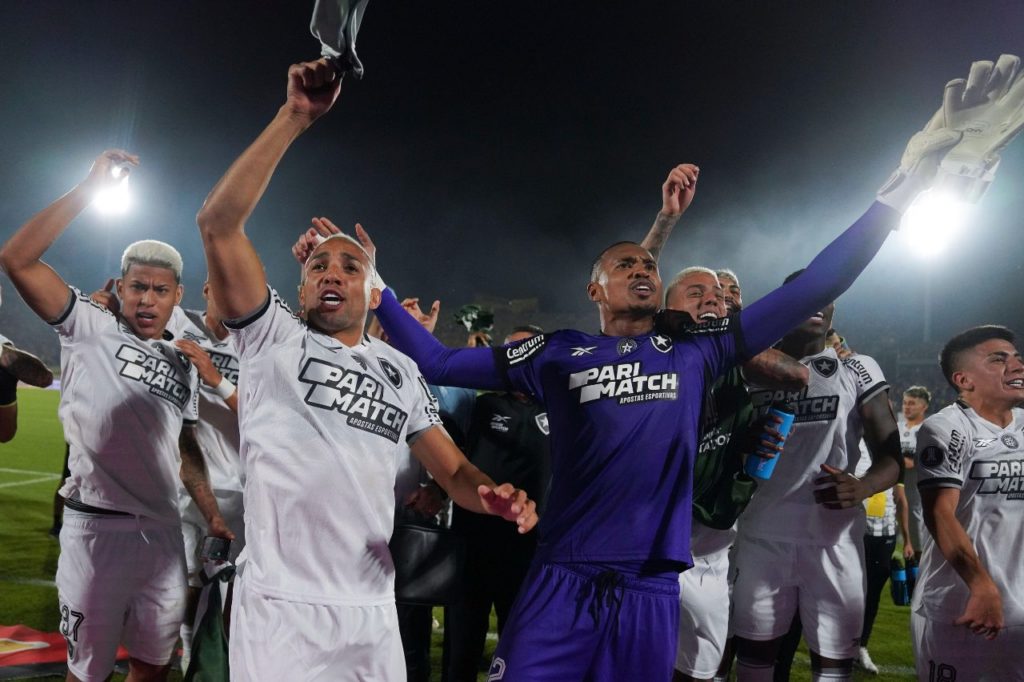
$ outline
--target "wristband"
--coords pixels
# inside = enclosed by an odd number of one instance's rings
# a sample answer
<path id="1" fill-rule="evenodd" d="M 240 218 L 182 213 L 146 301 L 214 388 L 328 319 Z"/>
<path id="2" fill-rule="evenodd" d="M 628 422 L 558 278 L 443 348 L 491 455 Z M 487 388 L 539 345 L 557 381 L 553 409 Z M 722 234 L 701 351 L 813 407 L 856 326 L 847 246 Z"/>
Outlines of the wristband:
<path id="1" fill-rule="evenodd" d="M 218 396 L 224 400 L 227 400 L 236 390 L 236 386 L 225 377 L 224 377 L 218 385 L 213 390 Z"/>

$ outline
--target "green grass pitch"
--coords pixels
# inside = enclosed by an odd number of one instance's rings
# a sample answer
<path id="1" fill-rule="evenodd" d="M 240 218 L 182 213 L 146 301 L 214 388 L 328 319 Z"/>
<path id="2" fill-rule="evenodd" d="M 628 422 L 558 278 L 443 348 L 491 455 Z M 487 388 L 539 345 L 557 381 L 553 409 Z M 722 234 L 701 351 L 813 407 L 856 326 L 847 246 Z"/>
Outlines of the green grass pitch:
<path id="1" fill-rule="evenodd" d="M 64 448 L 62 432 L 56 413 L 59 395 L 56 391 L 19 390 L 19 429 L 14 441 L 0 445 L 0 511 L 4 520 L 0 529 L 0 624 L 24 624 L 40 630 L 56 631 L 59 619 L 56 604 L 56 590 L 52 584 L 58 556 L 58 543 L 46 533 L 51 525 L 53 496 L 61 470 Z M 856 673 L 856 679 L 915 680 L 909 634 L 909 609 L 895 607 L 885 594 L 872 636 L 870 650 L 875 662 L 882 668 L 882 674 L 876 677 Z M 793 680 L 811 680 L 806 648 L 802 646 L 793 669 Z M 435 630 L 432 656 L 435 672 L 432 679 L 439 680 L 441 632 Z M 486 655 L 492 653 L 495 639 L 493 635 L 488 640 Z M 437 620 L 443 621 L 442 609 L 434 609 Z M 170 679 L 180 681 L 180 675 L 174 672 Z M 478 680 L 485 681 L 486 675 L 481 673 Z"/>

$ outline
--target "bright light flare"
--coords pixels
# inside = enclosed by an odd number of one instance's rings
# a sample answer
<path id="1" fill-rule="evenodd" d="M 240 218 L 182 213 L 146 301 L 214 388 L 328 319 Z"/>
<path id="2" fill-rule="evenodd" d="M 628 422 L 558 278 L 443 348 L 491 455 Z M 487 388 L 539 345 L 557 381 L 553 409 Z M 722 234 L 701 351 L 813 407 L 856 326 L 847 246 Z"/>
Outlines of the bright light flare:
<path id="1" fill-rule="evenodd" d="M 945 193 L 930 190 L 921 194 L 907 210 L 901 222 L 900 230 L 911 251 L 916 255 L 923 258 L 930 258 L 942 253 L 967 222 L 971 205 Z"/>
<path id="2" fill-rule="evenodd" d="M 122 173 L 115 169 L 114 176 L 124 178 L 117 184 L 99 191 L 93 199 L 93 203 L 98 211 L 103 214 L 112 216 L 125 214 L 131 207 L 132 201 L 129 189 L 127 173 Z"/>

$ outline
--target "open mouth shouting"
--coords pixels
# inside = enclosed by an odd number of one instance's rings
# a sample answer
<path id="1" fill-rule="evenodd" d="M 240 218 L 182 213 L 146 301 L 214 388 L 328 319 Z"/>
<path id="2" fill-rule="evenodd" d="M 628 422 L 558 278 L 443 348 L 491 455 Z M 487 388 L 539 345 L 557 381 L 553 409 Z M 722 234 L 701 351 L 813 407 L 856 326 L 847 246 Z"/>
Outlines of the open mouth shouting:
<path id="1" fill-rule="evenodd" d="M 332 312 L 341 308 L 346 299 L 340 292 L 334 289 L 326 288 L 320 293 L 319 300 L 320 304 L 318 307 L 325 312 Z"/>
<path id="2" fill-rule="evenodd" d="M 632 283 L 629 287 L 630 292 L 638 295 L 642 297 L 647 297 L 655 294 L 655 286 L 649 279 L 638 279 Z"/>

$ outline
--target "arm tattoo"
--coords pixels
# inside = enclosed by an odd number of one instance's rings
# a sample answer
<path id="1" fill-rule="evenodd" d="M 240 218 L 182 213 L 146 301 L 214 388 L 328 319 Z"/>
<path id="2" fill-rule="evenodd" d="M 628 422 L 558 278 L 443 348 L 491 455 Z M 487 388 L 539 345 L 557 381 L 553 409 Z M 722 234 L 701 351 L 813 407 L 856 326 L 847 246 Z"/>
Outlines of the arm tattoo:
<path id="1" fill-rule="evenodd" d="M 641 245 L 649 251 L 656 260 L 657 260 L 675 225 L 678 221 L 681 215 L 669 215 L 659 211 L 654 222 Z"/>

